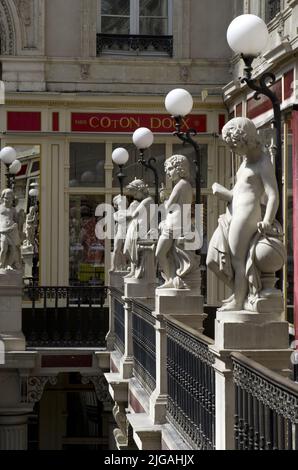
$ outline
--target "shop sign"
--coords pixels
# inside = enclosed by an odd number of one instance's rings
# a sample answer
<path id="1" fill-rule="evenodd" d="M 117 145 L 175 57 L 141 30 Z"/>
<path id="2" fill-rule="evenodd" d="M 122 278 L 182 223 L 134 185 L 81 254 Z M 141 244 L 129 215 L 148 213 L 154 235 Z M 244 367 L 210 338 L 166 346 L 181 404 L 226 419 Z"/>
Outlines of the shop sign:
<path id="1" fill-rule="evenodd" d="M 72 132 L 90 132 L 113 133 L 130 133 L 141 127 L 146 127 L 150 129 L 155 133 L 171 133 L 175 131 L 175 122 L 169 115 L 155 114 L 125 114 L 103 113 L 72 113 Z M 207 117 L 204 113 L 197 115 L 192 115 L 183 119 L 183 131 L 193 128 L 200 132 L 207 132 Z"/>

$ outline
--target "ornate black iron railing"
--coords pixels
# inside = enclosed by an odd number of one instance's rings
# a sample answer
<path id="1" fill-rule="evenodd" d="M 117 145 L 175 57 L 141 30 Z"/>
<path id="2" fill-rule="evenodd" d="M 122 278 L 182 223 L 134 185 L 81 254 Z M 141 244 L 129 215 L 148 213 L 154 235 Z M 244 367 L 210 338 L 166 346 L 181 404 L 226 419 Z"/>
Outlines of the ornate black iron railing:
<path id="1" fill-rule="evenodd" d="M 134 35 L 126 35 L 104 34 L 97 34 L 97 56 L 101 56 L 103 52 L 112 51 L 141 52 L 139 53 L 150 52 L 166 54 L 172 58 L 173 52 L 173 36 Z"/>
<path id="2" fill-rule="evenodd" d="M 215 373 L 213 367 L 215 359 L 208 347 L 213 342 L 198 334 L 193 334 L 179 327 L 177 322 L 167 321 L 168 347 L 168 410 L 167 415 L 168 419 L 192 448 L 203 450 L 215 450 Z"/>
<path id="3" fill-rule="evenodd" d="M 136 302 L 132 302 L 132 326 L 134 365 L 134 375 L 148 392 L 151 393 L 154 391 L 156 384 L 156 341 L 154 324 L 155 326 L 155 320 L 151 313 L 152 309 L 147 308 L 142 304 Z"/>
<path id="4" fill-rule="evenodd" d="M 281 9 L 281 0 L 267 0 L 266 3 L 266 10 L 265 14 L 266 18 L 266 22 L 268 22 L 272 20 L 277 14 Z"/>
<path id="5" fill-rule="evenodd" d="M 109 327 L 108 310 L 104 305 L 107 294 L 107 288 L 103 287 L 42 287 L 34 285 L 24 286 L 23 295 L 23 331 L 26 338 L 27 346 L 32 347 L 105 347 L 105 337 Z"/>
<path id="6" fill-rule="evenodd" d="M 298 385 L 290 380 L 279 375 L 238 353 L 232 353 L 233 373 L 236 390 L 235 437 L 235 446 L 237 450 L 298 450 Z"/>
<path id="7" fill-rule="evenodd" d="M 114 319 L 115 342 L 114 343 L 115 347 L 122 353 L 120 354 L 124 354 L 125 348 L 125 320 L 124 305 L 121 300 L 116 298 L 117 297 L 113 297 Z"/>

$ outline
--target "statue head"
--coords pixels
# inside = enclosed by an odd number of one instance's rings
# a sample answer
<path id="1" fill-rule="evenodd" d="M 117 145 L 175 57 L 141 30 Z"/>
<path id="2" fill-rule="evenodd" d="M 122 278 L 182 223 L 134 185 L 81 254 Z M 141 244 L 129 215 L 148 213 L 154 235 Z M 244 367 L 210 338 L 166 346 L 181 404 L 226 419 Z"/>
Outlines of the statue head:
<path id="1" fill-rule="evenodd" d="M 14 193 L 12 189 L 4 189 L 1 194 L 1 201 L 8 207 L 12 207 L 14 200 Z"/>
<path id="2" fill-rule="evenodd" d="M 148 186 L 143 180 L 139 179 L 136 179 L 127 185 L 126 189 L 128 193 L 128 195 L 133 197 L 134 199 L 141 200 L 149 196 L 149 190 Z"/>
<path id="3" fill-rule="evenodd" d="M 181 179 L 181 178 L 189 180 L 190 178 L 190 166 L 188 158 L 182 155 L 174 155 L 165 161 L 165 170 L 167 174 L 170 178 L 174 180 Z"/>
<path id="4" fill-rule="evenodd" d="M 260 146 L 260 141 L 258 135 L 257 129 L 253 122 L 249 119 L 244 117 L 237 117 L 229 121 L 223 128 L 222 132 L 223 140 L 228 144 L 230 148 L 234 150 L 237 154 L 242 155 L 247 153 L 248 146 L 254 148 Z"/>

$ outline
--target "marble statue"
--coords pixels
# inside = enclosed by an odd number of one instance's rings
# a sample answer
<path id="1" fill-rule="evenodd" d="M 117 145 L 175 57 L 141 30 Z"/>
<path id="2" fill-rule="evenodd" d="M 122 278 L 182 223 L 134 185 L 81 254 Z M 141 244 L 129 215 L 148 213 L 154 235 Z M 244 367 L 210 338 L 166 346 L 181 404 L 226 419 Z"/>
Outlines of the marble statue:
<path id="1" fill-rule="evenodd" d="M 191 219 L 191 208 L 193 197 L 193 191 L 190 181 L 190 168 L 188 159 L 182 155 L 174 155 L 165 161 L 165 170 L 167 175 L 173 183 L 174 187 L 168 200 L 164 201 L 165 211 L 165 219 L 160 225 L 160 235 L 157 246 L 156 253 L 157 260 L 163 277 L 166 282 L 158 289 L 192 289 L 191 284 L 200 282 L 199 261 L 199 256 L 196 255 L 195 249 L 190 249 L 188 244 L 192 239 L 193 235 Z"/>
<path id="2" fill-rule="evenodd" d="M 130 272 L 125 278 L 136 278 L 138 279 L 142 277 L 146 268 L 143 264 L 140 254 L 139 245 L 140 240 L 151 239 L 154 237 L 154 229 L 156 214 L 156 210 L 154 201 L 150 195 L 148 187 L 143 180 L 135 179 L 126 187 L 128 199 L 132 201 L 126 213 L 126 219 L 129 223 L 127 229 L 123 252 L 128 258 L 130 262 Z"/>
<path id="3" fill-rule="evenodd" d="M 278 189 L 274 169 L 269 156 L 262 148 L 254 123 L 246 118 L 238 117 L 228 122 L 223 129 L 223 139 L 237 155 L 243 157 L 243 161 L 237 173 L 236 183 L 231 191 L 215 182 L 212 187 L 213 194 L 228 203 L 226 213 L 219 217 L 218 226 L 210 242 L 207 257 L 207 266 L 232 289 L 233 294 L 230 298 L 224 301 L 220 311 L 240 311 L 245 310 L 260 311 L 257 303 L 262 310 L 260 299 L 267 300 L 268 309 L 281 308 L 281 294 L 274 286 L 276 280 L 274 274 L 283 266 L 286 254 L 282 241 L 282 231 L 275 219 L 279 203 Z"/>
<path id="4" fill-rule="evenodd" d="M 118 194 L 113 200 L 113 204 L 116 211 L 114 214 L 114 220 L 116 224 L 115 236 L 114 241 L 114 250 L 112 254 L 111 272 L 117 272 L 126 271 L 127 265 L 127 258 L 123 251 L 126 234 L 127 222 L 127 218 L 129 218 L 133 212 L 133 207 L 137 207 L 135 204 L 127 210 L 125 197 Z"/>
<path id="5" fill-rule="evenodd" d="M 0 269 L 5 270 L 20 270 L 22 266 L 21 261 L 20 249 L 21 241 L 18 219 L 18 215 L 14 206 L 14 192 L 10 189 L 4 189 L 1 195 L 0 206 Z"/>
<path id="6" fill-rule="evenodd" d="M 37 215 L 36 210 L 34 206 L 30 206 L 29 212 L 26 217 L 25 226 L 25 239 L 23 243 L 23 248 L 29 249 L 29 248 L 33 250 L 35 241 L 35 232 L 37 221 Z"/>

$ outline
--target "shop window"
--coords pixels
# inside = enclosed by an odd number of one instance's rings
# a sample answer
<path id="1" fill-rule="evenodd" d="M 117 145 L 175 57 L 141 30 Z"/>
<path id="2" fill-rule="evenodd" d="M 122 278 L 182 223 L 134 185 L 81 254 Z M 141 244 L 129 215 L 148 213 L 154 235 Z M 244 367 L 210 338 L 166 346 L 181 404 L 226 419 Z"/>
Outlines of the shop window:
<path id="1" fill-rule="evenodd" d="M 189 146 L 185 146 L 181 144 L 175 144 L 173 147 L 173 154 L 178 154 L 185 155 L 188 159 L 190 163 L 191 173 L 191 184 L 195 189 L 196 183 L 196 166 L 194 162 L 196 158 L 195 152 L 194 152 L 193 148 Z M 208 144 L 200 144 L 201 156 L 201 188 L 207 188 L 208 181 Z"/>
<path id="2" fill-rule="evenodd" d="M 24 257 L 24 277 L 29 278 L 34 277 L 38 279 L 39 275 L 39 214 L 41 210 L 39 201 L 39 197 L 33 197 L 28 194 L 32 188 L 32 184 L 40 186 L 40 154 L 41 150 L 40 145 L 23 145 L 7 144 L 15 148 L 17 155 L 17 159 L 21 162 L 22 166 L 20 171 L 15 177 L 12 182 L 16 199 L 16 208 L 18 216 L 20 231 L 20 237 L 22 241 L 22 246 L 21 250 L 23 254 L 32 255 L 30 263 L 30 256 Z M 26 228 L 26 219 L 32 221 L 29 212 L 33 206 L 36 215 L 30 233 Z M 32 268 L 32 259 L 34 262 L 34 268 Z"/>
<path id="3" fill-rule="evenodd" d="M 152 171 L 145 168 L 138 162 L 139 156 L 139 152 L 133 144 L 116 144 L 113 146 L 113 150 L 118 147 L 123 147 L 127 149 L 129 153 L 130 159 L 126 166 L 124 171 L 126 176 L 125 183 L 126 185 L 134 179 L 137 178 L 143 179 L 149 187 L 154 188 L 154 175 Z M 145 152 L 145 159 L 147 160 L 152 157 L 157 161 L 155 165 L 157 169 L 159 177 L 159 186 L 163 183 L 165 183 L 165 172 L 164 168 L 165 156 L 165 144 L 153 144 L 152 147 Z M 113 187 L 118 187 L 119 183 L 117 177 L 118 168 L 114 166 L 113 177 Z"/>
<path id="4" fill-rule="evenodd" d="M 79 143 L 75 142 L 70 144 L 70 172 L 69 183 L 70 187 L 105 187 L 105 144 L 97 143 Z"/>
<path id="5" fill-rule="evenodd" d="M 97 53 L 100 54 L 108 50 L 113 51 L 117 50 L 122 52 L 127 51 L 140 52 L 167 52 L 170 56 L 172 53 L 172 27 L 171 23 L 172 9 L 172 0 L 99 0 L 99 11 L 98 30 Z M 156 38 L 161 39 L 156 42 Z"/>
<path id="6" fill-rule="evenodd" d="M 95 215 L 96 208 L 99 204 L 104 202 L 104 199 L 97 196 L 70 196 L 69 227 L 69 261 L 70 285 L 104 285 L 105 273 L 104 269 L 105 263 L 105 251 L 104 240 L 98 240 L 95 234 L 95 229 L 97 221 Z"/>

